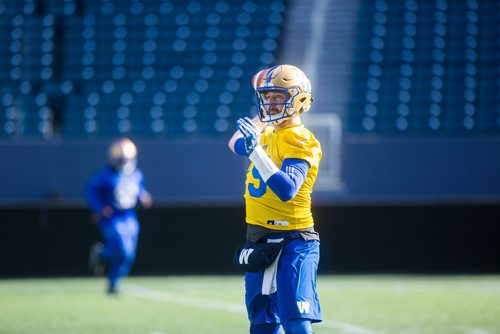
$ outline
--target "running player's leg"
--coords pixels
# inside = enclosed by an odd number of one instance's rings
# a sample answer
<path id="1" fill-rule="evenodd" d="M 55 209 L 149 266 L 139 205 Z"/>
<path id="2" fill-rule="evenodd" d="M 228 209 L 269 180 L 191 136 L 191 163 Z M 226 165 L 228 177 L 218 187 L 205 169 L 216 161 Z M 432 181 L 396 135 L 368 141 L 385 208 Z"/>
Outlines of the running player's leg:
<path id="1" fill-rule="evenodd" d="M 112 263 L 109 274 L 110 283 L 109 292 L 115 293 L 121 279 L 129 275 L 131 267 L 135 260 L 139 228 L 139 225 L 135 217 L 129 217 L 121 221 L 116 223 L 117 238 L 116 239 L 116 251 L 112 259 Z"/>
<path id="2" fill-rule="evenodd" d="M 108 290 L 109 293 L 115 293 L 118 284 L 120 267 L 122 262 L 122 257 L 120 253 L 121 243 L 121 239 L 119 233 L 108 231 L 106 238 L 105 245 L 101 255 L 107 262 L 107 268 Z"/>

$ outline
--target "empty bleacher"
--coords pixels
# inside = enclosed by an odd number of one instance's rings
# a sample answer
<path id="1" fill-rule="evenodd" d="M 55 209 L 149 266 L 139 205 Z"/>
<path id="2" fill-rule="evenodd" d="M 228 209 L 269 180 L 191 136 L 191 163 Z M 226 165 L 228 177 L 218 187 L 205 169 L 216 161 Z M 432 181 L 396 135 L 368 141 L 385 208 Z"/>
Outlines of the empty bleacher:
<path id="1" fill-rule="evenodd" d="M 221 0 L 201 1 L 163 1 L 143 0 L 139 1 L 73 0 L 0 0 L 0 78 L 3 82 L 0 92 L 0 133 L 3 138 L 24 138 L 28 136 L 50 138 L 55 135 L 67 138 L 103 137 L 127 134 L 135 136 L 181 136 L 190 135 L 213 136 L 228 134 L 234 130 L 234 121 L 254 108 L 250 79 L 257 70 L 274 63 L 280 39 L 286 0 L 267 1 L 257 0 L 234 2 Z"/>
<path id="2" fill-rule="evenodd" d="M 125 134 L 136 136 L 224 136 L 234 130 L 234 120 L 254 109 L 250 78 L 258 69 L 290 58 L 290 50 L 297 49 L 293 40 L 310 26 L 296 27 L 288 36 L 284 35 L 286 10 L 296 3 L 284 0 L 210 1 L 152 0 L 0 0 L 0 138 L 103 137 Z M 345 131 L 351 134 L 494 134 L 500 133 L 500 46 L 499 39 L 500 3 L 477 0 L 452 1 L 448 0 L 360 0 L 348 6 L 357 6 L 356 25 L 350 66 L 333 66 L 324 55 L 319 58 L 323 75 L 315 77 L 316 111 L 331 112 L 327 98 L 335 98 L 343 106 L 333 108 L 342 117 Z M 326 43 L 323 52 L 335 52 L 335 44 Z M 348 3 L 333 5 L 327 6 L 341 11 Z M 329 14 L 325 19 L 326 29 L 332 25 Z M 340 88 L 341 83 L 350 86 L 349 90 Z M 281 45 L 284 36 L 290 45 Z"/>
<path id="3" fill-rule="evenodd" d="M 499 84 L 500 64 L 500 45 L 499 40 L 500 4 L 496 2 L 476 0 L 453 1 L 441 0 L 408 0 L 400 1 L 378 0 L 360 1 L 353 67 L 351 100 L 346 117 L 346 130 L 352 133 L 404 134 L 480 134 L 500 133 L 500 88 Z"/>

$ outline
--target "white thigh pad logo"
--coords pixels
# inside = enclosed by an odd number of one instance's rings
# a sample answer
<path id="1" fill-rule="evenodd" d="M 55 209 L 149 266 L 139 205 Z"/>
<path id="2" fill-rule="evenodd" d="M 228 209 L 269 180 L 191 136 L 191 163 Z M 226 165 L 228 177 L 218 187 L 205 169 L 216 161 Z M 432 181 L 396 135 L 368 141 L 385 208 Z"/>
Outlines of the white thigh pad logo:
<path id="1" fill-rule="evenodd" d="M 310 303 L 306 301 L 297 301 L 297 305 L 300 313 L 302 314 L 307 313 L 305 314 L 309 313 L 310 305 Z"/>
<path id="2" fill-rule="evenodd" d="M 250 255 L 254 250 L 255 249 L 243 249 L 240 254 L 239 259 L 239 263 L 242 264 L 248 264 L 248 259 Z"/>

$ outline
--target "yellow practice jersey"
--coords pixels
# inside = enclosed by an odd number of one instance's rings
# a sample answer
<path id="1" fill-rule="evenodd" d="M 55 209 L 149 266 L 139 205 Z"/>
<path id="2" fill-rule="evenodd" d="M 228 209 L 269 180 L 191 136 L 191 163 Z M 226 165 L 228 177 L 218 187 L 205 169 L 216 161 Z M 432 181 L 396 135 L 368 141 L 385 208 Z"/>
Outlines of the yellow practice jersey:
<path id="1" fill-rule="evenodd" d="M 301 124 L 276 130 L 272 127 L 267 127 L 261 135 L 260 144 L 277 167 L 281 169 L 283 161 L 288 158 L 305 160 L 310 166 L 305 181 L 294 198 L 286 202 L 281 201 L 264 182 L 253 163 L 249 167 L 247 174 L 245 195 L 246 205 L 246 223 L 262 226 L 274 230 L 298 230 L 310 227 L 314 224 L 311 212 L 311 195 L 318 171 L 319 164 L 322 156 L 322 150 L 319 142 L 310 131 Z"/>

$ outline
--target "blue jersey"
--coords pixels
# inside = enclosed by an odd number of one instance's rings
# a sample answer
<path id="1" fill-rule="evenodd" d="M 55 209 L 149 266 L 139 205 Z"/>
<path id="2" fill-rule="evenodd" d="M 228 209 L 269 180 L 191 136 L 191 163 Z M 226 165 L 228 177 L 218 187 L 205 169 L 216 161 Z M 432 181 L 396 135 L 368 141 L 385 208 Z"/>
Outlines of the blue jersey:
<path id="1" fill-rule="evenodd" d="M 100 213 L 105 206 L 110 206 L 113 210 L 113 216 L 126 215 L 134 214 L 134 210 L 138 200 L 146 190 L 144 186 L 144 178 L 140 169 L 136 168 L 133 173 L 127 174 L 121 173 L 117 171 L 110 166 L 106 166 L 94 174 L 90 179 L 86 187 L 85 193 L 88 204 L 93 212 Z"/>

